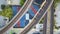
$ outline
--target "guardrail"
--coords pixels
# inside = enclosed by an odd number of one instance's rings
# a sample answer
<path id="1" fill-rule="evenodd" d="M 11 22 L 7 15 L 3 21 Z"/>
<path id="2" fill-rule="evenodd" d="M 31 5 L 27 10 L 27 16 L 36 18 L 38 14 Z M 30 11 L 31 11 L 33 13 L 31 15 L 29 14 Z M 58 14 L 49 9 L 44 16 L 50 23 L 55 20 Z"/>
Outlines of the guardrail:
<path id="1" fill-rule="evenodd" d="M 13 25 L 23 14 L 27 12 L 26 8 L 27 10 L 29 7 L 29 5 L 31 5 L 33 1 L 31 0 L 26 0 L 25 4 L 23 6 L 19 11 L 9 23 L 10 24 L 8 24 L 4 27 L 1 29 L 0 34 L 2 34 L 6 32 L 12 25 L 13 27 Z"/>
<path id="2" fill-rule="evenodd" d="M 40 8 L 32 20 L 24 29 L 24 30 L 19 33 L 21 34 L 25 34 L 36 24 L 40 21 L 41 21 L 44 16 L 48 10 L 51 6 L 54 0 L 46 0 L 46 3 L 44 7 L 42 7 L 43 11 L 40 9 L 42 8 Z M 42 11 L 42 12 L 41 13 L 41 11 Z"/>

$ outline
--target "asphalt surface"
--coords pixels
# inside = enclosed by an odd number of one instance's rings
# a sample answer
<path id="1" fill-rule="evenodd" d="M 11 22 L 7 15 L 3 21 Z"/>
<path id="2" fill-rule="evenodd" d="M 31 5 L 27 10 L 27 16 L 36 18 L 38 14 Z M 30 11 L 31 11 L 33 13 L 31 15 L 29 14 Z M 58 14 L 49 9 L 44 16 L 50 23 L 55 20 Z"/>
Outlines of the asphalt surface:
<path id="1" fill-rule="evenodd" d="M 36 15 L 36 16 L 33 20 L 20 34 L 26 34 L 34 25 L 37 24 L 38 22 L 41 19 L 43 15 L 47 14 L 45 12 L 48 12 L 46 11 L 49 8 L 49 5 L 53 5 L 51 4 L 52 0 L 46 0 L 46 3 L 45 6 L 40 11 L 38 15 Z M 51 6 L 50 7 L 51 7 Z"/>
<path id="2" fill-rule="evenodd" d="M 9 25 L 8 25 L 0 31 L 0 34 L 2 34 L 7 31 L 10 27 L 12 27 L 15 22 L 20 18 L 27 8 L 29 6 L 30 2 L 33 2 L 30 0 L 28 0 L 26 4 L 17 16 L 11 21 Z"/>

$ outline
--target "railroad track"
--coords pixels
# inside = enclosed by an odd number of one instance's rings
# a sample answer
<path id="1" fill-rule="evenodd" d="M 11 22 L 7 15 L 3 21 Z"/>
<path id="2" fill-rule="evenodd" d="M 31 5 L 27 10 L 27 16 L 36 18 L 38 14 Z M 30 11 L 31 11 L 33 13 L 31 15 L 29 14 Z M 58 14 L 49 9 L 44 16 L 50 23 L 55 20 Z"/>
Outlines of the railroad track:
<path id="1" fill-rule="evenodd" d="M 30 23 L 19 33 L 22 34 L 27 34 L 28 31 L 35 25 L 40 21 L 41 21 L 41 20 L 44 16 L 48 10 L 51 6 L 54 0 L 46 0 L 46 4 L 42 7 L 40 9 L 36 14 Z"/>
<path id="2" fill-rule="evenodd" d="M 12 27 L 15 22 L 16 24 L 16 21 L 24 15 L 27 11 L 27 10 L 31 4 L 32 4 L 33 0 L 26 0 L 25 4 L 24 5 L 14 17 L 9 23 L 9 24 L 5 26 L 5 27 L 1 29 L 0 34 L 1 34 L 5 33 L 8 29 Z"/>

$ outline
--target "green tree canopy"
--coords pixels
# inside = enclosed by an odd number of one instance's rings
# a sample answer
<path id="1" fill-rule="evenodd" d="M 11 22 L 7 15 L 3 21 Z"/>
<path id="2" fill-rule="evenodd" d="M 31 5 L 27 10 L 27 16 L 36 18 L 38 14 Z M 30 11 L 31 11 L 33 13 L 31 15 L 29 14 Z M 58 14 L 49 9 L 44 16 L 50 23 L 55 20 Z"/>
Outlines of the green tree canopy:
<path id="1" fill-rule="evenodd" d="M 54 8 L 58 7 L 57 6 L 57 3 L 60 3 L 60 0 L 54 0 Z M 56 20 L 54 19 L 54 29 L 59 29 L 56 25 Z M 55 14 L 54 18 L 55 16 L 56 16 Z"/>
<path id="2" fill-rule="evenodd" d="M 60 0 L 54 0 L 54 7 L 58 6 L 57 5 L 58 2 L 59 4 Z"/>
<path id="3" fill-rule="evenodd" d="M 2 11 L 0 11 L 0 16 L 2 13 Z"/>
<path id="4" fill-rule="evenodd" d="M 20 5 L 23 6 L 26 0 L 20 0 Z"/>
<path id="5" fill-rule="evenodd" d="M 9 18 L 10 20 L 12 18 L 13 14 L 12 8 L 8 6 L 6 6 L 3 10 L 1 14 L 3 16 L 5 16 Z"/>

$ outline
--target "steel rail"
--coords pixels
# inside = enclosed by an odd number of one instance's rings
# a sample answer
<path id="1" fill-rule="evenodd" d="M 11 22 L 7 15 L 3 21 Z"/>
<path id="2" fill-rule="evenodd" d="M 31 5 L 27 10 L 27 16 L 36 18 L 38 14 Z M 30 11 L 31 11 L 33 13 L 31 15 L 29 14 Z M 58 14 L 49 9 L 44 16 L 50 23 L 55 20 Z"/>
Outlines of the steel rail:
<path id="1" fill-rule="evenodd" d="M 24 12 L 28 12 L 26 10 L 30 4 L 33 4 L 30 2 L 34 2 L 31 0 L 26 0 L 25 4 L 24 5 L 21 9 L 15 16 L 9 23 L 10 24 L 6 25 L 2 30 L 1 28 L 0 34 L 2 34 L 6 32 L 17 20 L 22 16 L 23 13 L 24 15 Z"/>
<path id="2" fill-rule="evenodd" d="M 36 14 L 33 19 L 35 18 L 38 13 L 39 13 L 40 9 L 42 9 L 42 8 L 46 2 L 47 1 L 44 1 Z M 27 26 L 23 29 L 26 29 L 28 26 Z M 29 25 L 31 23 L 27 24 Z M 22 34 L 21 32 L 20 34 Z M 32 19 L 32 21 L 33 21 L 33 20 Z M 23 32 L 23 31 L 22 30 L 22 32 Z"/>
<path id="3" fill-rule="evenodd" d="M 46 4 L 45 5 L 42 9 L 43 9 L 43 12 L 40 8 L 40 12 L 37 13 L 40 13 L 36 15 L 29 24 L 25 27 L 23 31 L 22 30 L 20 34 L 25 34 L 36 24 L 40 21 L 41 21 L 41 20 L 44 16 L 48 10 L 51 6 L 54 0 L 46 0 Z M 41 11 L 42 11 L 42 12 L 41 13 Z"/>

